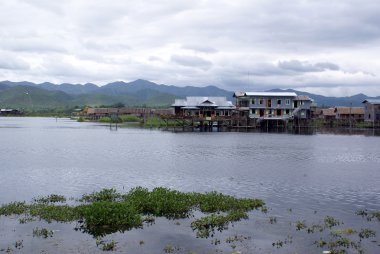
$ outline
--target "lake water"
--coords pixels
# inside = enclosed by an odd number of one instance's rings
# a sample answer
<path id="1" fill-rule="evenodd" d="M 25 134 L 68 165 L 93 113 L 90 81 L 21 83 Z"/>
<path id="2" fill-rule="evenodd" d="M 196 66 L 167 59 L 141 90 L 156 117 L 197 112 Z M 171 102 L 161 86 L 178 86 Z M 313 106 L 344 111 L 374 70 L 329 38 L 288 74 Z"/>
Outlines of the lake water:
<path id="1" fill-rule="evenodd" d="M 303 135 L 260 133 L 177 133 L 135 128 L 116 128 L 94 123 L 80 123 L 66 119 L 44 118 L 0 118 L 0 204 L 24 200 L 29 201 L 34 197 L 56 193 L 71 197 L 79 197 L 83 194 L 106 188 L 128 191 L 131 187 L 142 186 L 150 189 L 160 186 L 168 187 L 182 191 L 195 191 L 199 192 L 216 191 L 240 197 L 252 197 L 264 199 L 270 211 L 266 214 L 257 211 L 250 213 L 250 219 L 235 223 L 233 227 L 216 235 L 222 244 L 213 245 L 210 239 L 197 239 L 189 226 L 189 220 L 182 220 L 180 227 L 172 221 L 159 219 L 150 227 L 111 235 L 118 243 L 117 253 L 162 253 L 166 244 L 178 244 L 181 248 L 174 253 L 187 253 L 193 250 L 197 253 L 231 253 L 236 250 L 245 253 L 322 253 L 322 249 L 313 245 L 313 237 L 295 230 L 291 224 L 298 220 L 318 223 L 327 215 L 335 217 L 345 222 L 345 227 L 371 228 L 380 232 L 380 221 L 369 222 L 354 214 L 359 209 L 380 210 L 380 137 L 359 135 L 335 135 L 325 134 Z M 54 238 L 45 239 L 31 237 L 32 228 L 42 223 L 19 224 L 16 219 L 0 217 L 0 248 L 6 248 L 22 238 L 24 248 L 15 251 L 22 253 L 39 253 L 44 250 L 50 253 L 87 253 L 100 252 L 91 236 L 73 230 L 73 224 L 43 224 L 55 230 Z M 223 240 L 237 233 L 251 237 L 233 248 Z M 365 246 L 366 253 L 380 253 L 378 236 Z M 288 239 L 291 234 L 292 242 L 281 248 L 272 247 L 272 242 Z M 276 217 L 277 223 L 268 223 L 270 217 Z M 145 240 L 141 246 L 139 240 Z"/>

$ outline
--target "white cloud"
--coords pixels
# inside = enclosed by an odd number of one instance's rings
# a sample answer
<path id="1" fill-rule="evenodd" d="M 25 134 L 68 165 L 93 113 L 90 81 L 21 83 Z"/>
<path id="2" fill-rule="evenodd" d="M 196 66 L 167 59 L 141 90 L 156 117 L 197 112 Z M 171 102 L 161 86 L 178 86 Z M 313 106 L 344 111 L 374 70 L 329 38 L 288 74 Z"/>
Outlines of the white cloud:
<path id="1" fill-rule="evenodd" d="M 16 71 L 23 70 L 27 70 L 31 67 L 30 66 L 26 61 L 19 57 L 8 54 L 1 51 L 0 52 L 0 56 L 1 54 L 0 61 L 0 69 L 12 70 Z"/>

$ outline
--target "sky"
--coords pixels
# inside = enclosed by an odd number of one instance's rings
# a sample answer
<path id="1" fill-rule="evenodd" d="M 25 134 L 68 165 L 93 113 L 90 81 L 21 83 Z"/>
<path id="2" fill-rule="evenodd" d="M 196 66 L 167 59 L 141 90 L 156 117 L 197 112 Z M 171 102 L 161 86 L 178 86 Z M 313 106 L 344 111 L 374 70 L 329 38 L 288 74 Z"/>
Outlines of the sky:
<path id="1" fill-rule="evenodd" d="M 161 84 L 184 86 L 199 86 L 214 85 L 230 91 L 263 91 L 274 88 L 293 89 L 331 96 L 345 96 L 362 93 L 372 96 L 380 96 L 380 1 L 376 0 L 277 0 L 217 0 L 213 1 L 201 0 L 130 0 L 126 1 L 108 0 L 0 0 L 0 80 L 63 83 L 93 83 L 101 85 L 120 80 L 128 82 L 138 79 L 145 79 Z"/>

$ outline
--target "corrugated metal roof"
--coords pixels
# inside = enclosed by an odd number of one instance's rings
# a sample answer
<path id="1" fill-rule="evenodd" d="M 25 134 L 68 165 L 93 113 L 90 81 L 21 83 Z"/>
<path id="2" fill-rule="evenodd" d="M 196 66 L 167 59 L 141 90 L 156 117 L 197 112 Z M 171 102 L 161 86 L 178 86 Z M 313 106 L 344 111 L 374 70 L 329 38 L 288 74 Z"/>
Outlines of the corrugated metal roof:
<path id="1" fill-rule="evenodd" d="M 313 101 L 309 96 L 303 95 L 298 95 L 300 96 L 295 96 L 297 97 L 293 100 L 304 101 Z"/>
<path id="2" fill-rule="evenodd" d="M 335 111 L 334 113 L 335 109 L 333 108 L 328 108 L 326 109 L 322 109 L 322 112 L 323 116 L 335 116 Z"/>
<path id="3" fill-rule="evenodd" d="M 245 95 L 245 93 L 243 92 L 238 91 L 234 93 L 233 97 L 240 97 Z"/>
<path id="4" fill-rule="evenodd" d="M 352 114 L 356 115 L 360 114 L 358 115 L 364 114 L 364 108 L 362 107 L 338 107 L 334 109 L 337 114 Z"/>
<path id="5" fill-rule="evenodd" d="M 222 107 L 217 107 L 217 109 L 234 109 L 237 107 L 234 106 L 230 107 L 226 107 L 220 106 Z"/>
<path id="6" fill-rule="evenodd" d="M 199 107 L 189 106 L 184 106 L 186 107 L 182 107 L 182 109 L 201 109 Z"/>
<path id="7" fill-rule="evenodd" d="M 362 102 L 365 103 L 367 102 L 371 104 L 380 104 L 380 99 L 367 99 Z"/>
<path id="8" fill-rule="evenodd" d="M 226 97 L 204 97 L 188 96 L 190 97 L 186 97 L 186 99 L 176 99 L 174 104 L 171 105 L 174 107 L 192 107 L 205 106 L 226 107 L 234 107 L 234 106 L 231 101 L 227 101 Z"/>
<path id="9" fill-rule="evenodd" d="M 263 96 L 284 97 L 296 97 L 297 95 L 296 93 L 292 92 L 245 92 L 245 95 L 248 96 Z"/>

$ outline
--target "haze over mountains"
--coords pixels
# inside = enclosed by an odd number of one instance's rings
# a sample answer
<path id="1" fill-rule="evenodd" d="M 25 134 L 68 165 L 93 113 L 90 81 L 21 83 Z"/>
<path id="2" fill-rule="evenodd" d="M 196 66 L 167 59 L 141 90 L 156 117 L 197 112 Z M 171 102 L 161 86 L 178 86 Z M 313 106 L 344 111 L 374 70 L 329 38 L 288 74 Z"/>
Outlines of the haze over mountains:
<path id="1" fill-rule="evenodd" d="M 91 83 L 83 84 L 70 84 L 66 83 L 58 85 L 47 82 L 39 84 L 28 82 L 18 82 L 4 81 L 0 82 L 0 108 L 20 108 L 33 111 L 62 108 L 72 108 L 76 106 L 80 107 L 86 105 L 92 106 L 109 105 L 121 102 L 127 106 L 167 107 L 173 103 L 175 98 L 182 98 L 188 96 L 224 96 L 233 101 L 233 92 L 224 90 L 214 86 L 199 87 L 191 86 L 181 87 L 158 84 L 145 80 L 140 79 L 128 83 L 121 81 L 114 82 L 100 87 Z M 361 106 L 361 102 L 365 99 L 370 97 L 363 94 L 359 94 L 348 97 L 328 97 L 290 89 L 286 90 L 309 96 L 320 106 Z M 285 91 L 279 89 L 268 90 L 270 91 Z"/>

